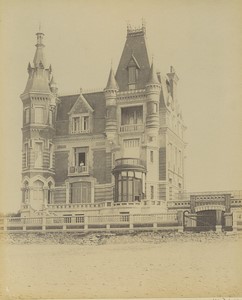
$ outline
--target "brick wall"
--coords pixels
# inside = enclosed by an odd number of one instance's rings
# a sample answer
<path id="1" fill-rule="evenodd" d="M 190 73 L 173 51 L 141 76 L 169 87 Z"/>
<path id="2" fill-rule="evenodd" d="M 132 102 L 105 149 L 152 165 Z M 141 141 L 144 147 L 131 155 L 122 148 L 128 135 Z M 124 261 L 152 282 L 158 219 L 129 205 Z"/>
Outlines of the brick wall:
<path id="1" fill-rule="evenodd" d="M 55 172 L 56 170 L 55 180 L 56 184 L 62 183 L 67 179 L 68 173 L 68 156 L 69 152 L 67 151 L 63 151 L 61 152 L 56 152 L 55 155 Z"/>
<path id="2" fill-rule="evenodd" d="M 93 174 L 95 178 L 96 178 L 98 183 L 103 184 L 101 183 L 106 183 L 106 151 L 104 150 L 94 150 L 93 153 Z"/>

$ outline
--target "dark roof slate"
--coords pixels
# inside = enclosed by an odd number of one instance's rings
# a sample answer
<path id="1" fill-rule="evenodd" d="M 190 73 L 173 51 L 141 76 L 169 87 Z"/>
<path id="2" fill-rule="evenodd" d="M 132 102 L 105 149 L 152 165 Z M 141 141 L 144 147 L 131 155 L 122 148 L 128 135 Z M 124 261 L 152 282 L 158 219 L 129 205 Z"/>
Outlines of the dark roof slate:
<path id="1" fill-rule="evenodd" d="M 128 90 L 128 70 L 127 68 L 131 59 L 133 54 L 137 63 L 140 68 L 138 72 L 138 80 L 136 86 L 137 89 L 145 88 L 145 86 L 149 77 L 150 65 L 146 42 L 145 34 L 133 35 L 128 34 L 126 41 L 116 73 L 116 80 L 118 84 L 120 91 Z"/>

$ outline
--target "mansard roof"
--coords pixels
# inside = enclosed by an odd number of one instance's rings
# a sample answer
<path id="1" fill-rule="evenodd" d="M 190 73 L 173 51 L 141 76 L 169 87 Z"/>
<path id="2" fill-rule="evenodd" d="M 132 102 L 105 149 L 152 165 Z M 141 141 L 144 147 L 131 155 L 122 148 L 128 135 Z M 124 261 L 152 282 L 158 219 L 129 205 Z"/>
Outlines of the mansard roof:
<path id="1" fill-rule="evenodd" d="M 120 91 L 128 90 L 128 67 L 131 60 L 134 60 L 139 68 L 138 81 L 137 79 L 136 88 L 139 89 L 143 89 L 148 81 L 150 69 L 150 64 L 148 52 L 146 44 L 145 30 L 143 28 L 139 29 L 129 29 L 127 33 L 127 38 L 116 73 L 116 80 L 118 84 Z"/>

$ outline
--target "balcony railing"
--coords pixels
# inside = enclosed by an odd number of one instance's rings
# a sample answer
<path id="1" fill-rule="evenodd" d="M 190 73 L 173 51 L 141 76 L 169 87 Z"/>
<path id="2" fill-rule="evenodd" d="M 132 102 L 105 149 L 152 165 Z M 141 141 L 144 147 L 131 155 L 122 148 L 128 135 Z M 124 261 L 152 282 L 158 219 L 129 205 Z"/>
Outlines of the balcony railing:
<path id="1" fill-rule="evenodd" d="M 133 124 L 129 125 L 121 125 L 120 128 L 120 132 L 140 132 L 144 131 L 144 125 L 142 124 Z"/>
<path id="2" fill-rule="evenodd" d="M 75 129 L 77 130 L 72 129 L 71 132 L 73 134 L 89 133 L 90 133 L 90 129 L 89 128 L 87 129 L 83 129 L 79 128 L 81 129 Z"/>
<path id="3" fill-rule="evenodd" d="M 87 175 L 89 172 L 88 166 L 70 166 L 69 169 L 69 175 L 72 176 L 83 175 Z"/>
<path id="4" fill-rule="evenodd" d="M 138 165 L 146 167 L 144 166 L 146 166 L 145 162 L 140 159 L 136 158 L 119 158 L 121 159 L 116 159 L 115 162 L 115 166 L 127 165 L 131 165 L 136 166 Z"/>

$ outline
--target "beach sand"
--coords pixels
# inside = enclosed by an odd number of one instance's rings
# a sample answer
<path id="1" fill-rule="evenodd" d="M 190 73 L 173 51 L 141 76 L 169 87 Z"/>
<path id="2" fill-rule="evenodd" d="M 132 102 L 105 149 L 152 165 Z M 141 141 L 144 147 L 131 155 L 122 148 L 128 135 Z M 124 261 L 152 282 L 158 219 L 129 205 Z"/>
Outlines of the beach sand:
<path id="1" fill-rule="evenodd" d="M 135 236 L 112 236 L 102 243 L 95 242 L 98 238 L 94 235 L 89 239 L 90 243 L 82 245 L 62 242 L 55 243 L 46 241 L 38 244 L 31 242 L 26 243 L 20 242 L 6 244 L 2 252 L 5 268 L 4 275 L 1 281 L 1 293 L 2 299 L 11 299 L 56 298 L 135 298 L 166 297 L 237 297 L 242 296 L 242 264 L 241 237 L 229 235 L 214 236 L 194 235 L 164 238 L 160 235 L 151 235 L 146 233 Z"/>

